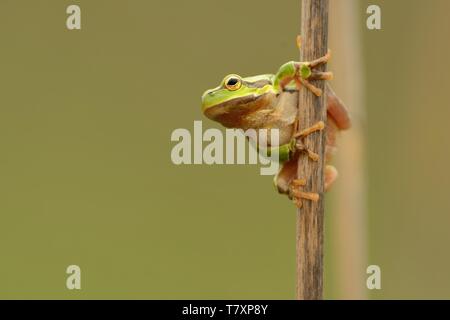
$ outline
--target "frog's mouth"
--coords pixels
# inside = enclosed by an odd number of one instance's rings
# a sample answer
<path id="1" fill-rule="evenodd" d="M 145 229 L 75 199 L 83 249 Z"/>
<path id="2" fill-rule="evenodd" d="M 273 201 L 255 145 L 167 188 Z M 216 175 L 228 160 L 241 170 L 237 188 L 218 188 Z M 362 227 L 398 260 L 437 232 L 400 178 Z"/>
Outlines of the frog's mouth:
<path id="1" fill-rule="evenodd" d="M 209 108 L 204 111 L 205 116 L 212 120 L 216 121 L 229 128 L 243 128 L 247 126 L 243 123 L 246 122 L 247 116 L 267 106 L 266 97 L 267 93 L 260 96 L 252 95 L 236 98 L 219 104 Z"/>

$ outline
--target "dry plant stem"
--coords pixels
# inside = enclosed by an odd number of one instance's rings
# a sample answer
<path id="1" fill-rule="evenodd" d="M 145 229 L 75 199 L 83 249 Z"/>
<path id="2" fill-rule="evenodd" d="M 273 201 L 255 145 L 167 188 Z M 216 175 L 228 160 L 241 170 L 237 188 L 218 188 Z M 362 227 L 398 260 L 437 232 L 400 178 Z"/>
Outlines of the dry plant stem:
<path id="1" fill-rule="evenodd" d="M 323 237 L 324 203 L 323 199 L 324 191 L 324 172 L 325 130 L 319 130 L 303 138 L 306 149 L 314 151 L 319 157 L 316 161 L 312 161 L 307 153 L 301 153 L 298 164 L 298 178 L 303 179 L 306 183 L 301 191 L 311 194 L 316 193 L 320 196 L 311 200 L 303 199 L 301 208 L 297 210 L 297 235 L 296 239 L 297 261 L 297 299 L 323 299 Z M 300 61 L 312 61 L 327 54 L 328 48 L 328 0 L 303 0 L 301 8 L 301 28 L 302 44 Z M 324 94 L 319 97 L 309 90 L 299 90 L 299 130 L 310 128 L 321 121 L 326 125 L 326 98 Z M 325 94 L 325 81 L 311 80 L 311 84 L 317 88 Z M 317 71 L 325 72 L 325 65 L 319 65 Z"/>

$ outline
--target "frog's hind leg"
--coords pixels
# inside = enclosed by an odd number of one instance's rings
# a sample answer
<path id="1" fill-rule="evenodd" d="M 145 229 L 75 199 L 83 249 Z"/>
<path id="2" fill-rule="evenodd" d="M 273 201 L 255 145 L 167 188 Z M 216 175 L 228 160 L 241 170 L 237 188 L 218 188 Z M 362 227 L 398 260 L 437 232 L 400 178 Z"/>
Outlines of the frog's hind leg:
<path id="1" fill-rule="evenodd" d="M 287 194 L 291 199 L 290 191 L 291 185 L 293 180 L 295 180 L 297 176 L 297 172 L 298 154 L 291 159 L 283 163 L 278 173 L 274 179 L 274 184 L 280 194 Z"/>
<path id="2" fill-rule="evenodd" d="M 305 192 L 301 190 L 306 184 L 306 179 L 297 179 L 298 152 L 293 158 L 283 164 L 280 170 L 274 179 L 274 183 L 277 189 L 280 194 L 285 194 L 300 208 L 302 204 L 302 199 L 305 199 L 313 201 L 318 201 L 320 196 L 316 193 Z"/>
<path id="3" fill-rule="evenodd" d="M 304 179 L 295 179 L 291 181 L 290 187 L 290 191 L 289 195 L 290 199 L 292 199 L 298 208 L 302 208 L 302 200 L 304 199 L 309 200 L 315 202 L 319 201 L 320 197 L 319 193 L 306 192 L 302 190 L 303 188 L 306 184 L 306 180 Z"/>
<path id="4" fill-rule="evenodd" d="M 348 109 L 342 101 L 337 96 L 329 84 L 328 83 L 326 87 L 327 97 L 327 110 L 328 116 L 332 118 L 336 124 L 338 129 L 343 130 L 351 128 L 351 121 Z"/>
<path id="5" fill-rule="evenodd" d="M 302 200 L 304 199 L 316 202 L 318 201 L 320 197 L 318 193 L 305 192 L 301 189 L 306 185 L 306 180 L 302 179 L 292 179 L 290 185 L 289 192 L 289 196 L 300 209 L 302 206 Z M 328 191 L 331 186 L 336 179 L 338 175 L 336 168 L 328 164 L 325 169 L 324 180 L 324 188 L 325 192 Z"/>
<path id="6" fill-rule="evenodd" d="M 295 171 L 294 178 L 291 179 L 289 185 L 289 196 L 299 208 L 302 206 L 302 200 L 305 199 L 315 202 L 317 202 L 320 197 L 318 193 L 306 192 L 302 190 L 306 185 L 306 179 L 297 179 L 296 176 L 297 172 Z M 305 145 L 304 138 L 311 134 L 315 132 L 325 130 L 325 124 L 322 120 L 313 125 L 293 135 L 296 140 L 295 147 L 298 155 L 301 152 L 306 152 L 309 158 L 313 161 L 317 161 L 321 158 L 319 155 L 311 150 Z M 297 162 L 294 167 L 297 168 Z M 330 180 L 334 177 L 330 176 Z"/>

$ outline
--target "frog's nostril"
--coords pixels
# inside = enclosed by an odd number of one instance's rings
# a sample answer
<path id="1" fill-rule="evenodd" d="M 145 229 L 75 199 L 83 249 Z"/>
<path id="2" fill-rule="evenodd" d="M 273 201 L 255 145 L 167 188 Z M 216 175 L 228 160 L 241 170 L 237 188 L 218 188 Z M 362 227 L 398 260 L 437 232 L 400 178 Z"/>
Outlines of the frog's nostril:
<path id="1" fill-rule="evenodd" d="M 202 98 L 204 98 L 208 96 L 211 96 L 213 92 L 209 90 L 207 91 L 205 91 L 202 96 Z"/>

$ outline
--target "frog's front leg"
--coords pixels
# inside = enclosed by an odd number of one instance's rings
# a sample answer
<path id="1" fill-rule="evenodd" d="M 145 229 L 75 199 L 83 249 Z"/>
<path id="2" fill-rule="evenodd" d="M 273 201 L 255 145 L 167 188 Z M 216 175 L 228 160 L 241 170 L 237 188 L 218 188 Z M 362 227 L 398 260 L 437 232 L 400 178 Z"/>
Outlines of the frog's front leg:
<path id="1" fill-rule="evenodd" d="M 319 155 L 307 148 L 304 142 L 304 138 L 305 138 L 309 135 L 315 132 L 324 130 L 325 126 L 325 125 L 323 121 L 318 122 L 312 126 L 301 131 L 295 134 L 294 135 L 295 145 L 295 149 L 299 151 L 306 151 L 311 160 L 316 161 L 320 160 L 319 159 Z"/>
<path id="2" fill-rule="evenodd" d="M 324 122 L 320 121 L 312 126 L 294 134 L 291 145 L 292 147 L 292 154 L 296 155 L 296 158 L 284 163 L 282 168 L 275 178 L 275 182 L 280 193 L 288 194 L 291 199 L 293 199 L 297 206 L 300 207 L 303 199 L 307 199 L 313 201 L 319 201 L 319 194 L 303 191 L 303 188 L 306 184 L 306 179 L 297 179 L 297 160 L 300 152 L 306 152 L 311 160 L 318 161 L 320 158 L 318 154 L 307 148 L 304 138 L 313 133 L 319 131 L 324 130 L 325 126 Z M 316 70 L 317 67 L 328 62 L 331 56 L 330 50 L 325 56 L 310 62 L 298 62 L 292 61 L 287 63 L 282 66 L 274 77 L 273 86 L 277 92 L 285 91 L 286 86 L 294 80 L 299 90 L 302 85 L 318 96 L 322 96 L 322 90 L 311 84 L 308 80 L 330 80 L 334 75 L 330 72 L 323 72 Z"/>
<path id="3" fill-rule="evenodd" d="M 317 96 L 321 96 L 323 91 L 310 83 L 310 80 L 331 80 L 334 75 L 330 72 L 323 72 L 314 70 L 319 66 L 328 62 L 331 56 L 330 50 L 325 56 L 310 62 L 299 62 L 291 61 L 281 66 L 274 78 L 274 83 L 273 85 L 275 89 L 280 92 L 285 90 L 286 86 L 294 80 L 299 90 L 302 85 L 313 92 Z"/>

